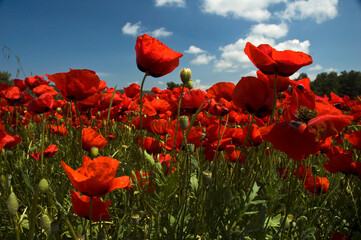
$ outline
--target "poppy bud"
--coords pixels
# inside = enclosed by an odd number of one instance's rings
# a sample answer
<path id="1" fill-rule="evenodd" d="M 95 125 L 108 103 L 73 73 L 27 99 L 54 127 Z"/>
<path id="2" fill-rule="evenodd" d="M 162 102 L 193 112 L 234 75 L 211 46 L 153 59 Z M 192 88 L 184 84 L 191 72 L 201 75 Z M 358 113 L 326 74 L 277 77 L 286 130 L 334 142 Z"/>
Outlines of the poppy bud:
<path id="1" fill-rule="evenodd" d="M 180 126 L 183 131 L 185 131 L 187 129 L 189 120 L 187 116 L 180 116 Z"/>
<path id="2" fill-rule="evenodd" d="M 15 216 L 18 210 L 19 206 L 17 198 L 14 192 L 11 192 L 11 193 L 8 198 L 7 204 L 8 210 L 10 214 L 10 215 Z"/>
<path id="3" fill-rule="evenodd" d="M 186 86 L 187 87 L 190 89 L 192 89 L 194 84 L 193 85 L 193 81 L 191 80 L 189 80 Z"/>
<path id="4" fill-rule="evenodd" d="M 64 123 L 64 119 L 63 118 L 59 120 L 59 123 L 62 124 Z"/>
<path id="5" fill-rule="evenodd" d="M 48 215 L 46 214 L 42 214 L 42 216 L 40 218 L 40 224 L 41 228 L 45 230 L 45 232 L 50 233 L 51 231 L 51 221 Z"/>
<path id="6" fill-rule="evenodd" d="M 101 114 L 98 110 L 97 115 L 98 120 L 99 119 L 101 115 Z"/>
<path id="7" fill-rule="evenodd" d="M 203 132 L 201 135 L 201 139 L 204 140 L 206 137 L 206 133 Z"/>
<path id="8" fill-rule="evenodd" d="M 38 185 L 40 192 L 41 192 L 45 193 L 49 188 L 49 184 L 47 180 L 48 179 L 42 178 L 44 179 L 41 179 Z"/>
<path id="9" fill-rule="evenodd" d="M 182 70 L 181 68 L 180 75 L 181 81 L 185 84 L 186 84 L 190 81 L 192 73 L 190 69 L 188 68 L 183 68 Z"/>
<path id="10" fill-rule="evenodd" d="M 99 148 L 97 147 L 92 147 L 90 151 L 90 154 L 92 158 L 93 158 L 97 157 L 99 152 Z"/>
<path id="11" fill-rule="evenodd" d="M 59 107 L 58 106 L 56 110 L 57 112 L 58 113 L 59 113 L 63 110 Z"/>

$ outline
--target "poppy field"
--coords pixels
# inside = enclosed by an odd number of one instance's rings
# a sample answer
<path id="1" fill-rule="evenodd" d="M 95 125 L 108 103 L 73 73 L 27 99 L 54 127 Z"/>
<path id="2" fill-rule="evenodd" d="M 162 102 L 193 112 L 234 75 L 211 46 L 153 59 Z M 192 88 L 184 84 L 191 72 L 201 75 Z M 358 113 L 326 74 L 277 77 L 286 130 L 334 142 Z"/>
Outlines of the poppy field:
<path id="1" fill-rule="evenodd" d="M 39 75 L 13 80 L 13 85 L 0 84 L 0 239 L 335 239 L 361 239 L 361 99 L 351 99 L 346 95 L 341 97 L 331 92 L 329 96 L 318 96 L 311 90 L 309 78 L 295 81 L 288 78 L 304 66 L 312 64 L 312 57 L 304 53 L 289 50 L 279 51 L 266 44 L 256 46 L 247 42 L 244 52 L 257 69 L 257 76 L 244 76 L 236 84 L 229 82 L 218 82 L 205 91 L 193 88 L 192 73 L 188 68 L 179 69 L 181 86 L 172 90 L 153 87 L 150 94 L 144 94 L 143 84 L 150 78 L 159 78 L 176 70 L 183 55 L 145 33 L 137 38 L 135 46 L 136 64 L 140 71 L 141 85 L 131 84 L 121 93 L 100 79 L 94 71 L 86 69 L 71 69 L 67 72 Z"/>

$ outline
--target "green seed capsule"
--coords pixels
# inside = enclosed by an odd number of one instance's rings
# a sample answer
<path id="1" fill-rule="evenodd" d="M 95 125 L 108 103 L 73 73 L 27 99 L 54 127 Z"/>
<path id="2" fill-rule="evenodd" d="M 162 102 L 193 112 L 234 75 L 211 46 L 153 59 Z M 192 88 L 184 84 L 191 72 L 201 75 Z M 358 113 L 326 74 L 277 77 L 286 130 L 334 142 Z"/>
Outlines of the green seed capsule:
<path id="1" fill-rule="evenodd" d="M 45 193 L 49 188 L 49 184 L 47 180 L 48 179 L 43 178 L 45 179 L 41 179 L 38 185 L 40 192 L 41 192 Z"/>
<path id="2" fill-rule="evenodd" d="M 179 120 L 180 122 L 180 126 L 183 131 L 185 131 L 187 129 L 189 120 L 187 116 L 180 116 Z"/>
<path id="3" fill-rule="evenodd" d="M 15 216 L 18 210 L 19 206 L 17 198 L 14 192 L 11 192 L 11 193 L 8 198 L 7 204 L 9 213 L 13 216 Z"/>
<path id="4" fill-rule="evenodd" d="M 51 231 L 51 221 L 48 215 L 47 214 L 43 214 L 40 218 L 40 224 L 41 228 L 45 230 L 48 233 L 52 232 Z"/>
<path id="5" fill-rule="evenodd" d="M 188 68 L 183 68 L 182 70 L 181 68 L 180 75 L 181 81 L 185 84 L 186 84 L 190 81 L 192 73 L 190 69 Z"/>
<path id="6" fill-rule="evenodd" d="M 98 156 L 99 152 L 99 151 L 98 147 L 92 147 L 90 151 L 90 154 L 92 158 L 94 158 Z"/>

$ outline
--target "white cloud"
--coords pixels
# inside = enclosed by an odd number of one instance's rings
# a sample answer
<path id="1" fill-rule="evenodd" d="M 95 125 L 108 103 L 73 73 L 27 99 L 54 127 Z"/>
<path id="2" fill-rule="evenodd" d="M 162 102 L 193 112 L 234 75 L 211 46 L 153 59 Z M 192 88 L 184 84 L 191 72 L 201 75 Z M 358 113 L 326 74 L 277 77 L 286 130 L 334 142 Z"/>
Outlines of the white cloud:
<path id="1" fill-rule="evenodd" d="M 317 64 L 315 66 L 311 67 L 308 68 L 309 71 L 317 71 L 322 70 L 323 67 L 321 65 Z"/>
<path id="2" fill-rule="evenodd" d="M 277 39 L 286 36 L 288 32 L 288 28 L 287 24 L 283 23 L 282 23 L 278 25 L 274 24 L 266 24 L 260 23 L 262 24 L 259 24 L 252 26 L 250 35 L 262 35 L 266 37 L 276 38 Z"/>
<path id="3" fill-rule="evenodd" d="M 232 16 L 236 18 L 244 18 L 248 20 L 257 21 L 259 22 L 268 20 L 271 16 L 271 14 L 267 9 L 270 5 L 275 4 L 287 1 L 285 0 L 203 0 L 202 9 L 204 12 L 216 14 L 222 16 Z"/>
<path id="4" fill-rule="evenodd" d="M 165 82 L 161 81 L 156 82 L 160 85 L 164 85 L 162 84 Z"/>
<path id="5" fill-rule="evenodd" d="M 197 47 L 193 45 L 191 45 L 188 50 L 185 50 L 185 53 L 192 54 L 198 54 L 206 52 L 204 51 L 206 50 L 201 50 L 203 49 Z"/>
<path id="6" fill-rule="evenodd" d="M 126 23 L 122 28 L 122 30 L 123 34 L 136 36 L 137 35 L 138 35 L 141 23 L 140 21 L 138 22 L 134 24 L 133 24 L 129 22 Z"/>
<path id="7" fill-rule="evenodd" d="M 155 6 L 157 7 L 166 6 L 170 6 L 185 7 L 186 3 L 186 0 L 155 0 Z"/>
<path id="8" fill-rule="evenodd" d="M 205 54 L 201 54 L 199 55 L 189 63 L 197 65 L 203 65 L 207 64 L 211 61 L 215 59 L 215 56 L 213 56 Z"/>
<path id="9" fill-rule="evenodd" d="M 201 80 L 199 79 L 195 79 L 197 80 L 193 80 L 193 89 L 199 89 L 204 91 L 209 88 L 211 87 L 211 85 L 207 85 L 201 84 Z"/>
<path id="10" fill-rule="evenodd" d="M 309 51 L 310 42 L 307 40 L 300 42 L 300 40 L 296 39 L 292 39 L 294 40 L 288 40 L 280 43 L 274 46 L 273 46 L 276 50 L 281 51 L 285 50 L 300 51 L 306 53 L 310 52 Z"/>
<path id="11" fill-rule="evenodd" d="M 302 19 L 311 18 L 315 19 L 317 23 L 321 23 L 329 19 L 335 18 L 337 15 L 337 10 L 338 0 L 297 0 L 292 2 L 288 2 L 285 10 L 281 12 L 277 13 L 277 15 L 284 19 L 290 20 L 295 19 Z"/>
<path id="12" fill-rule="evenodd" d="M 163 37 L 167 37 L 172 35 L 173 33 L 168 31 L 163 27 L 156 29 L 149 34 L 152 35 L 154 37 L 158 38 Z"/>

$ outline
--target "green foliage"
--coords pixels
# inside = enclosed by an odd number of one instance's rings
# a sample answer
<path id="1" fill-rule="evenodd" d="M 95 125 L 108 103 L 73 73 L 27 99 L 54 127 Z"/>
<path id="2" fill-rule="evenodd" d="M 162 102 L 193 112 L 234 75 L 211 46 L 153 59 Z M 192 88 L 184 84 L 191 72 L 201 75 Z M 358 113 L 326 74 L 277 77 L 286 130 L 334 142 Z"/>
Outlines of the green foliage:
<path id="1" fill-rule="evenodd" d="M 178 84 L 173 82 L 172 80 L 171 82 L 167 82 L 167 89 L 172 90 L 173 90 L 173 88 L 181 87 L 183 85 L 180 83 Z"/>
<path id="2" fill-rule="evenodd" d="M 351 72 L 343 71 L 339 74 L 335 72 L 328 72 L 330 73 L 325 72 L 318 74 L 314 81 L 313 80 L 310 84 L 311 89 L 319 96 L 328 95 L 332 92 L 341 97 L 348 95 L 352 99 L 354 99 L 361 95 L 361 72 L 352 70 Z"/>
<path id="3" fill-rule="evenodd" d="M 12 81 L 10 81 L 11 74 L 9 72 L 5 71 L 0 71 L 0 83 L 5 84 L 12 84 Z"/>

